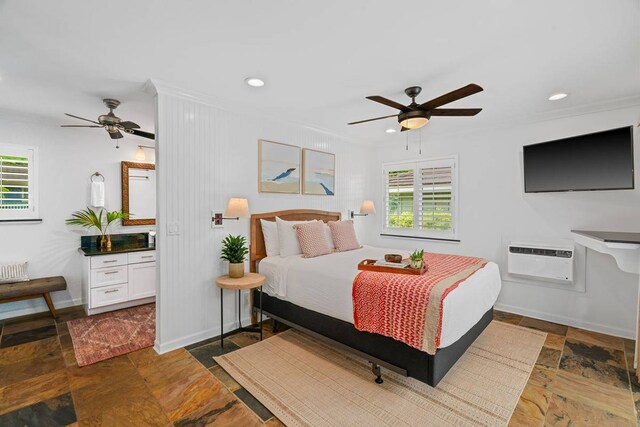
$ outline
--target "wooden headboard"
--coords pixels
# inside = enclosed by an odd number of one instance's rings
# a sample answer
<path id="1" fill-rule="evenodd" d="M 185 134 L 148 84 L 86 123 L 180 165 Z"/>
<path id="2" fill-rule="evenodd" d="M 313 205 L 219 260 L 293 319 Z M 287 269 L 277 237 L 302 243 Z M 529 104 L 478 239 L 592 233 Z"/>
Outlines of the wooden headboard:
<path id="1" fill-rule="evenodd" d="M 267 256 L 263 234 L 260 220 L 275 221 L 276 217 L 286 220 L 292 221 L 309 220 L 336 221 L 341 219 L 341 212 L 336 212 L 324 211 L 308 209 L 297 209 L 293 210 L 287 210 L 255 214 L 252 214 L 250 218 L 250 272 L 257 272 L 257 262 Z"/>

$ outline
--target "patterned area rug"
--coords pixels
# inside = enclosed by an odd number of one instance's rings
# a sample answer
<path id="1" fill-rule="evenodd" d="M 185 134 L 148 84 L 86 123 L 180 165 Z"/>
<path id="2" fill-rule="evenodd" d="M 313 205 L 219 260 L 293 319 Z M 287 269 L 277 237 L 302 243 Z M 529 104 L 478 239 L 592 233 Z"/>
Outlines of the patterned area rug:
<path id="1" fill-rule="evenodd" d="M 105 313 L 74 320 L 68 322 L 68 327 L 73 344 L 78 365 L 82 367 L 88 365 L 137 350 L 152 346 L 155 339 L 155 304 L 148 304 L 127 309 Z"/>
<path id="2" fill-rule="evenodd" d="M 493 321 L 435 388 L 383 369 L 384 384 L 375 384 L 367 361 L 294 330 L 289 330 L 261 342 L 215 358 L 219 364 L 287 426 L 322 426 L 349 425 L 376 426 L 380 425 L 431 426 L 459 425 L 472 426 L 507 426 L 546 338 L 547 334 L 504 323 Z"/>

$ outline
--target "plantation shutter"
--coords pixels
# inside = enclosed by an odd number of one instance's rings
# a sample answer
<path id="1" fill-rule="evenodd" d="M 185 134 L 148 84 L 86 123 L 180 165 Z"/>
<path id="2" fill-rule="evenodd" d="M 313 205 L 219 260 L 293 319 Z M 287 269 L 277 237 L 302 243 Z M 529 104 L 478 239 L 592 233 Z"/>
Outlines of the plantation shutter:
<path id="1" fill-rule="evenodd" d="M 453 172 L 454 166 L 453 162 L 446 162 L 450 164 L 443 163 L 431 166 L 427 163 L 419 166 L 419 176 L 418 174 L 420 192 L 418 199 L 418 228 L 422 230 L 441 231 L 454 231 L 453 215 L 454 207 L 454 203 Z"/>
<path id="2" fill-rule="evenodd" d="M 34 158 L 34 150 L 15 146 L 6 146 L 0 145 L 0 219 L 29 219 L 35 217 L 34 191 L 34 170 L 33 166 Z"/>
<path id="3" fill-rule="evenodd" d="M 448 240 L 457 239 L 457 172 L 456 168 L 457 156 L 402 163 L 391 163 L 383 165 L 385 205 L 385 220 L 383 226 L 383 233 L 390 235 L 431 238 Z"/>
<path id="4" fill-rule="evenodd" d="M 385 195 L 386 227 L 391 228 L 412 229 L 414 224 L 414 168 L 402 168 L 398 169 L 385 170 Z"/>

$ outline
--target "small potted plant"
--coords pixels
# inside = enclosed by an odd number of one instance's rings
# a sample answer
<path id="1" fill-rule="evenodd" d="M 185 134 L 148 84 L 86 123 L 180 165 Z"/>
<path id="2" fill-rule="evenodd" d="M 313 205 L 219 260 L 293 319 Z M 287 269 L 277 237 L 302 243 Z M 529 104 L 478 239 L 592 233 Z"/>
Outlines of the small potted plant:
<path id="1" fill-rule="evenodd" d="M 410 264 L 411 268 L 417 269 L 421 269 L 423 267 L 424 261 L 424 250 L 415 250 L 410 256 Z"/>
<path id="2" fill-rule="evenodd" d="M 97 239 L 97 246 L 100 248 L 111 249 L 111 237 L 108 233 L 109 226 L 115 221 L 118 220 L 126 219 L 130 216 L 120 211 L 113 211 L 109 212 L 102 208 L 97 212 L 87 207 L 86 209 L 77 211 L 71 214 L 71 218 L 66 220 L 66 224 L 71 225 L 77 225 L 88 229 L 95 228 L 100 232 L 100 234 Z"/>
<path id="3" fill-rule="evenodd" d="M 245 257 L 248 253 L 248 249 L 246 245 L 246 238 L 240 235 L 236 236 L 228 235 L 222 242 L 222 246 L 221 259 L 229 261 L 228 274 L 230 278 L 240 278 L 244 276 L 244 265 Z"/>

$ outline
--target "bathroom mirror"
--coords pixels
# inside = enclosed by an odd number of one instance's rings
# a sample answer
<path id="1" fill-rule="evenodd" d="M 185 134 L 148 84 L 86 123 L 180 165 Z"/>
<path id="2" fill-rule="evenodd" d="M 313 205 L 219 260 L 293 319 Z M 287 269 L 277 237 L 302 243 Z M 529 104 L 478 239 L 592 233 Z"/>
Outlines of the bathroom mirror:
<path id="1" fill-rule="evenodd" d="M 125 219 L 121 222 L 126 226 L 141 225 L 154 225 L 156 214 L 156 180 L 155 165 L 148 163 L 122 162 L 121 167 L 122 175 L 122 207 L 123 213 L 131 215 L 129 219 Z"/>

